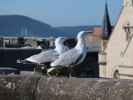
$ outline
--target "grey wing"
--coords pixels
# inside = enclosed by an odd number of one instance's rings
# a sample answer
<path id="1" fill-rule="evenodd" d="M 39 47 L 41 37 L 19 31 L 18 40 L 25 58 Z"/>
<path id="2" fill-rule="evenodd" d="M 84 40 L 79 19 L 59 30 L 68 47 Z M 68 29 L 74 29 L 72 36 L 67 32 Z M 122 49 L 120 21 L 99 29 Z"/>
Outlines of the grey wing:
<path id="1" fill-rule="evenodd" d="M 69 50 L 70 49 L 66 46 L 64 46 L 63 49 L 62 53 L 63 53 Z"/>
<path id="2" fill-rule="evenodd" d="M 40 64 L 41 63 L 51 62 L 58 58 L 58 53 L 54 50 L 46 50 L 48 51 L 44 51 L 38 54 L 32 56 L 26 59 L 27 61 Z"/>
<path id="3" fill-rule="evenodd" d="M 59 56 L 59 58 L 53 62 L 52 63 L 51 65 L 54 66 L 68 66 L 72 64 L 75 64 L 77 60 L 80 56 L 81 55 L 79 51 L 76 49 L 72 49 L 68 51 Z"/>
<path id="4" fill-rule="evenodd" d="M 57 48 L 56 47 L 56 51 L 60 54 L 59 55 L 69 50 L 70 49 L 66 46 L 62 46 L 64 45 L 61 46 Z"/>

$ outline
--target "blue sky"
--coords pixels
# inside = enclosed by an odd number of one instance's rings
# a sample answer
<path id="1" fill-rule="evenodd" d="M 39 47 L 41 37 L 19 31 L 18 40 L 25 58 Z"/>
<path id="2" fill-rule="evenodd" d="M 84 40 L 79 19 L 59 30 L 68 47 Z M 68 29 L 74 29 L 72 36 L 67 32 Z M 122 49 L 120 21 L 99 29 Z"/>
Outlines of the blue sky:
<path id="1" fill-rule="evenodd" d="M 99 26 L 102 22 L 102 18 L 104 11 L 105 0 L 0 0 L 0 15 L 11 14 L 19 14 L 24 15 L 40 20 L 49 24 L 53 26 L 67 26 L 84 25 L 93 25 L 98 24 Z M 122 0 L 108 0 L 108 3 L 109 11 L 112 23 L 115 23 L 116 20 L 120 10 L 122 4 Z"/>

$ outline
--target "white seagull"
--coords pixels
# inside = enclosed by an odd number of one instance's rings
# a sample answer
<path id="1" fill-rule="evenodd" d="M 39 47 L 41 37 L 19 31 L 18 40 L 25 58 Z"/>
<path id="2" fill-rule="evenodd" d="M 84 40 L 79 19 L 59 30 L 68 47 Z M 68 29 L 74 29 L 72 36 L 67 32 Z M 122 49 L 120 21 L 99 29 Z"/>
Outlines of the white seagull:
<path id="1" fill-rule="evenodd" d="M 87 36 L 88 32 L 89 31 L 82 31 L 78 33 L 77 37 L 77 41 L 78 41 L 75 47 L 74 48 L 67 51 L 61 54 L 58 59 L 54 61 L 49 65 L 52 65 L 50 66 L 54 68 L 63 67 L 69 67 L 71 69 L 72 66 L 77 65 L 81 63 L 82 63 L 85 58 L 87 53 L 85 41 L 85 37 Z"/>
<path id="2" fill-rule="evenodd" d="M 68 47 L 63 45 L 63 44 L 66 39 L 65 37 L 58 37 L 57 39 L 56 37 L 55 44 L 55 49 L 51 49 L 44 51 L 43 51 L 40 53 L 27 58 L 25 60 L 32 63 L 39 64 L 43 64 L 51 62 L 57 59 L 60 54 L 63 53 L 69 49 Z"/>

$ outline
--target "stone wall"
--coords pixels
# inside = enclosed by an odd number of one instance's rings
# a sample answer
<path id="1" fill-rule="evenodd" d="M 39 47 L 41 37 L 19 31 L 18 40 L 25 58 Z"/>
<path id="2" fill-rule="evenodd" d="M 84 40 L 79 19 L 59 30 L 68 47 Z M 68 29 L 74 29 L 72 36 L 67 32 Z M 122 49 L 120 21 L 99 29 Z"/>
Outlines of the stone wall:
<path id="1" fill-rule="evenodd" d="M 81 78 L 83 79 L 77 78 L 60 78 L 44 77 L 36 75 L 31 75 L 33 76 L 0 76 L 0 100 L 133 100 L 133 81 L 131 80 L 121 80 L 103 79 L 89 79 Z"/>

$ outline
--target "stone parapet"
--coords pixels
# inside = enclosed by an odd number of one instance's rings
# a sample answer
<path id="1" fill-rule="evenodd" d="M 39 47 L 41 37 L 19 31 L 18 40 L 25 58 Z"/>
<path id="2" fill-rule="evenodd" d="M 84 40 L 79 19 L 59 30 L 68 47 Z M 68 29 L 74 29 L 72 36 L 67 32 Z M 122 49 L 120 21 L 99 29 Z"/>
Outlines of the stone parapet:
<path id="1" fill-rule="evenodd" d="M 119 80 L 105 79 L 101 79 L 77 78 L 61 78 L 49 77 L 34 75 L 32 76 L 0 76 L 0 100 L 133 100 L 133 81 L 131 80 Z"/>

